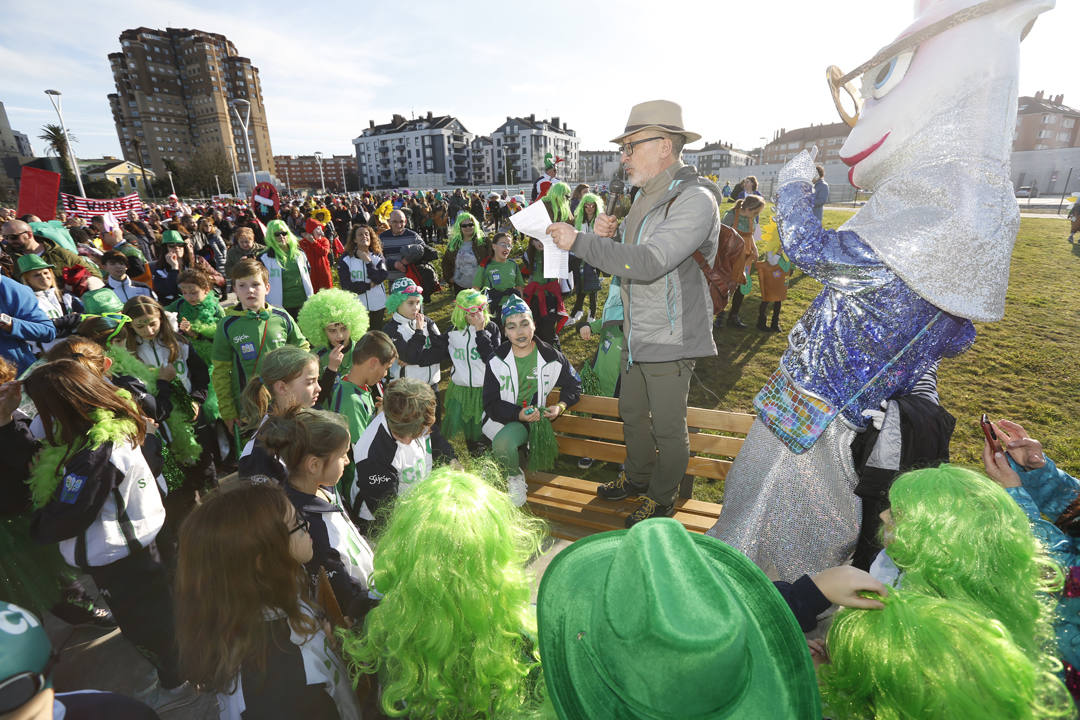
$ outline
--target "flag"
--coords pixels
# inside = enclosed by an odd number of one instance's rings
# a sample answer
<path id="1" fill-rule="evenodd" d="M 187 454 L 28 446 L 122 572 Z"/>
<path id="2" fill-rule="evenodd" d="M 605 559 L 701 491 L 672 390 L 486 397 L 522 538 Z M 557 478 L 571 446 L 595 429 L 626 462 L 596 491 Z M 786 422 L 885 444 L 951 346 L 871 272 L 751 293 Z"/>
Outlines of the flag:
<path id="1" fill-rule="evenodd" d="M 38 216 L 43 221 L 53 220 L 56 216 L 56 200 L 60 185 L 61 176 L 57 173 L 25 166 L 21 168 L 20 188 L 17 215 L 21 216 L 29 214 Z"/>
<path id="2" fill-rule="evenodd" d="M 92 199 L 64 193 L 60 193 L 63 209 L 69 215 L 73 215 L 89 219 L 95 216 L 111 212 L 121 217 L 126 217 L 127 210 L 134 210 L 140 218 L 145 218 L 146 212 L 138 194 L 134 193 L 115 199 Z"/>

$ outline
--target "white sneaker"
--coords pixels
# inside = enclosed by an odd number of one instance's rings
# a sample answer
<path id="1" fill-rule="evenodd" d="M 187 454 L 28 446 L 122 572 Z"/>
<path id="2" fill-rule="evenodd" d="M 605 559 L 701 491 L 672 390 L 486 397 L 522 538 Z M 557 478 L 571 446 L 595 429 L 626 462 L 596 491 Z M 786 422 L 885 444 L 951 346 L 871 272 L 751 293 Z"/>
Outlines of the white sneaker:
<path id="1" fill-rule="evenodd" d="M 508 478 L 508 493 L 513 506 L 520 507 L 525 504 L 527 497 L 527 484 L 523 473 L 519 473 Z"/>
<path id="2" fill-rule="evenodd" d="M 575 324 L 581 319 L 583 315 L 583 311 L 578 311 L 571 316 L 567 324 Z"/>

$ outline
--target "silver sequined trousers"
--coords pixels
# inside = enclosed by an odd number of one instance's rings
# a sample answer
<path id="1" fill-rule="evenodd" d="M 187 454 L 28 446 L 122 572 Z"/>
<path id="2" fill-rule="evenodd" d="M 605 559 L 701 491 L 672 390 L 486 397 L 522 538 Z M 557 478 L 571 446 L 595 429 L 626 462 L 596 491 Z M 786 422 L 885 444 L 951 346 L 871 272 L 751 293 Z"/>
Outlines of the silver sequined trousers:
<path id="1" fill-rule="evenodd" d="M 753 424 L 726 478 L 722 509 L 717 524 L 706 533 L 742 551 L 772 579 L 793 582 L 804 574 L 812 574 L 845 562 L 854 551 L 861 520 L 861 501 L 854 493 L 858 479 L 854 470 L 850 446 L 856 432 L 840 420 L 834 420 L 806 454 L 793 454 L 759 418 Z"/>

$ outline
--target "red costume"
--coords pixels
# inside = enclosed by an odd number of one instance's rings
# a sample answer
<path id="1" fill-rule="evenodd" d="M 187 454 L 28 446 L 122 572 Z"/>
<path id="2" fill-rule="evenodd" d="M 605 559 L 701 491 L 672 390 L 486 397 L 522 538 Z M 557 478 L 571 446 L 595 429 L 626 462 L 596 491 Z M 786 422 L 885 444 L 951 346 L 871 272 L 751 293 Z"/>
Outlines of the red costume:
<path id="1" fill-rule="evenodd" d="M 310 276 L 313 291 L 317 292 L 322 289 L 333 287 L 333 283 L 329 258 L 330 250 L 330 240 L 324 236 L 312 234 L 310 238 L 305 237 L 300 240 L 299 245 L 304 252 L 308 260 Z M 316 226 L 321 229 L 321 224 L 309 219 L 305 235 L 312 233 Z"/>

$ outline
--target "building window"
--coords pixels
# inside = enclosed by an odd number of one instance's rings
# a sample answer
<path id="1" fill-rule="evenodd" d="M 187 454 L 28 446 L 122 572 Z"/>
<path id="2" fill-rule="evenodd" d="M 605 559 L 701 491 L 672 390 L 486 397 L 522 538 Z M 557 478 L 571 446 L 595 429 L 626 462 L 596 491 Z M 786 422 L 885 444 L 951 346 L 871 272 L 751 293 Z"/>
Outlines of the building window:
<path id="1" fill-rule="evenodd" d="M 1075 125 L 1075 118 L 1067 118 L 1063 120 L 1062 125 L 1063 128 L 1073 128 Z"/>

